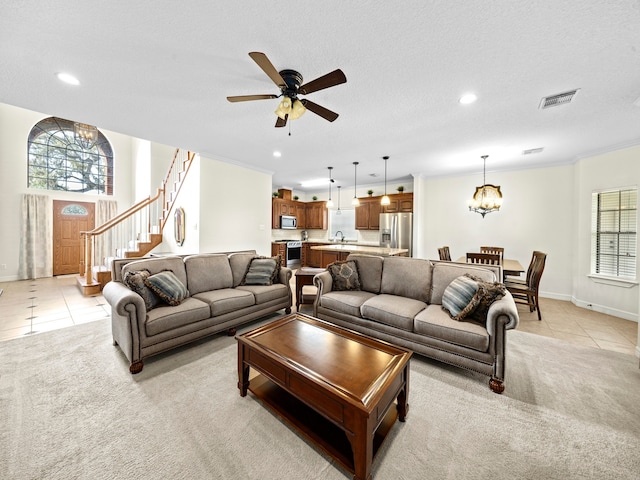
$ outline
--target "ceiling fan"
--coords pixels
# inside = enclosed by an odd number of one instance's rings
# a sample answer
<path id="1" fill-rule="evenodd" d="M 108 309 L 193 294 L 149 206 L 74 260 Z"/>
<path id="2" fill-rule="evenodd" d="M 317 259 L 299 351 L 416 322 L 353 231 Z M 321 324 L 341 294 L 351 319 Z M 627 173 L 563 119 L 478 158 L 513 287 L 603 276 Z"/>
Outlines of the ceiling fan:
<path id="1" fill-rule="evenodd" d="M 304 84 L 302 75 L 298 71 L 286 69 L 278 72 L 266 55 L 260 52 L 250 52 L 249 55 L 280 89 L 280 95 L 271 94 L 255 95 L 231 96 L 227 97 L 228 102 L 239 102 L 268 99 L 283 98 L 275 112 L 278 118 L 274 127 L 285 127 L 289 118 L 293 120 L 299 118 L 307 109 L 314 113 L 331 122 L 338 118 L 338 114 L 306 99 L 298 99 L 298 95 L 305 95 L 347 82 L 346 77 L 342 71 L 338 69 Z"/>

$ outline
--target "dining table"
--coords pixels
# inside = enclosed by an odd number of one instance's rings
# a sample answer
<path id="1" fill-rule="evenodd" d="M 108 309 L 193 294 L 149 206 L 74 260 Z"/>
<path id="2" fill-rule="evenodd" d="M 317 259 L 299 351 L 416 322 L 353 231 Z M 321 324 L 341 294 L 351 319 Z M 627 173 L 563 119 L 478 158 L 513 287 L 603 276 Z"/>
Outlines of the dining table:
<path id="1" fill-rule="evenodd" d="M 507 258 L 501 260 L 501 264 L 503 271 L 503 276 L 520 276 L 526 270 L 518 260 L 514 259 L 505 259 Z M 467 263 L 466 255 L 455 260 L 456 263 Z"/>

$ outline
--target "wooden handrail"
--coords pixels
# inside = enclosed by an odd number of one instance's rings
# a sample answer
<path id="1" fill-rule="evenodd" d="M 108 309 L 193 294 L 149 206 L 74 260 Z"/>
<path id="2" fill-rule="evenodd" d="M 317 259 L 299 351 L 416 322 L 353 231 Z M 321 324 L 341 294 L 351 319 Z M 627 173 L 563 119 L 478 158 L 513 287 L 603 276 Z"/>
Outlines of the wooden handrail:
<path id="1" fill-rule="evenodd" d="M 186 169 L 184 173 L 185 178 L 191 166 L 193 158 L 195 157 L 195 153 L 188 151 L 187 156 L 188 164 Z M 167 208 L 167 212 L 170 212 L 174 205 L 182 186 L 183 182 L 180 182 L 174 196 L 170 206 Z M 169 217 L 163 215 L 161 223 L 161 230 L 163 230 Z M 164 184 L 163 186 L 166 191 L 166 187 Z"/>
<path id="2" fill-rule="evenodd" d="M 162 189 L 158 189 L 156 194 L 153 198 L 147 197 L 131 207 L 121 214 L 118 215 L 104 224 L 91 231 L 80 233 L 91 235 L 98 235 L 113 227 L 115 225 L 123 221 L 137 212 L 156 201 L 162 193 Z"/>

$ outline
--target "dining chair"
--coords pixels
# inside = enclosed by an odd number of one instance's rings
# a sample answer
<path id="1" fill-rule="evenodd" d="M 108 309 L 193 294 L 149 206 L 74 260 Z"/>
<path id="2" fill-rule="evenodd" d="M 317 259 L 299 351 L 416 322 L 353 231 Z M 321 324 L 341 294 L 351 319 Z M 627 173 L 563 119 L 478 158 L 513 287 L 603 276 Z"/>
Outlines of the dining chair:
<path id="1" fill-rule="evenodd" d="M 467 253 L 466 255 L 467 263 L 480 264 L 497 265 L 501 265 L 501 255 L 497 254 L 489 253 Z"/>
<path id="2" fill-rule="evenodd" d="M 532 312 L 537 309 L 538 320 L 541 321 L 541 314 L 539 306 L 539 302 L 538 293 L 540 280 L 545 267 L 547 254 L 539 251 L 534 251 L 532 257 L 525 279 L 520 279 L 509 277 L 506 278 L 504 284 L 507 289 L 512 295 L 516 303 L 527 304 Z"/>
<path id="3" fill-rule="evenodd" d="M 450 251 L 448 246 L 443 246 L 445 247 L 438 248 L 439 258 L 440 260 L 447 261 L 451 261 Z"/>
<path id="4" fill-rule="evenodd" d="M 503 259 L 504 257 L 504 248 L 502 247 L 485 246 L 481 246 L 480 248 L 480 252 L 482 253 L 499 254 Z"/>

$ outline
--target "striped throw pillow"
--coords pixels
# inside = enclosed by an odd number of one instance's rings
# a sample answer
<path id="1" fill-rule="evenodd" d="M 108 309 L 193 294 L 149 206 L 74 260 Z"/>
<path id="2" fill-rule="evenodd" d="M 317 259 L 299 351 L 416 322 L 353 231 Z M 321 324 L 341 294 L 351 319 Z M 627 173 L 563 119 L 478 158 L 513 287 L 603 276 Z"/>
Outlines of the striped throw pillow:
<path id="1" fill-rule="evenodd" d="M 473 312 L 477 306 L 479 299 L 476 295 L 479 287 L 477 282 L 467 276 L 459 276 L 448 285 L 443 294 L 442 301 L 442 306 L 443 310 L 447 311 L 453 320 L 461 320 Z"/>
<path id="2" fill-rule="evenodd" d="M 145 280 L 145 284 L 159 296 L 163 301 L 172 306 L 178 306 L 188 295 L 188 291 L 181 281 L 177 278 L 173 272 L 167 270 L 150 276 Z"/>

